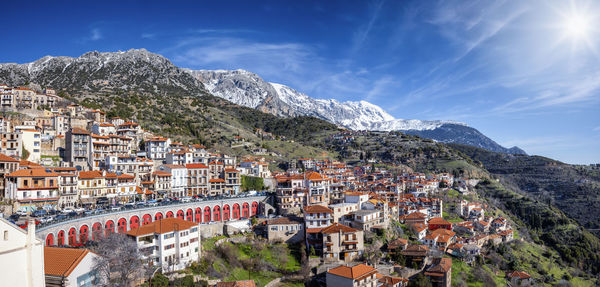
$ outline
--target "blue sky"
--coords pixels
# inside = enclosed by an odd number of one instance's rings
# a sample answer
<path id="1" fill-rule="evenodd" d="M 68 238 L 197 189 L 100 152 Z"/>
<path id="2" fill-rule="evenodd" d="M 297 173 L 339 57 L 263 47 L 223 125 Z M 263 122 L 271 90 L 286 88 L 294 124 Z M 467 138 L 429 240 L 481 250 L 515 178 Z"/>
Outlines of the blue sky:
<path id="1" fill-rule="evenodd" d="M 0 47 L 0 62 L 30 62 L 46 55 L 78 56 L 90 50 L 112 51 L 142 48 L 164 55 L 179 66 L 195 69 L 246 69 L 261 75 L 265 80 L 285 84 L 316 98 L 334 98 L 340 100 L 367 100 L 380 106 L 397 118 L 455 120 L 465 122 L 505 146 L 518 145 L 529 153 L 546 156 L 571 163 L 600 163 L 600 59 L 598 5 L 592 1 L 484 1 L 220 1 L 138 1 L 96 1 L 85 4 L 65 1 L 49 2 L 10 1 L 4 4 L 0 25 L 4 42 Z"/>

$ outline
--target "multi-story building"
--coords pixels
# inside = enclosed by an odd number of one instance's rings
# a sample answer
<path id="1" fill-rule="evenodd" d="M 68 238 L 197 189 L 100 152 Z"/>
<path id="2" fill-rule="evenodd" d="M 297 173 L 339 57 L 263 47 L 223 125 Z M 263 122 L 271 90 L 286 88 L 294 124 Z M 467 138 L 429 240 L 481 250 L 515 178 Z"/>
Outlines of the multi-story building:
<path id="1" fill-rule="evenodd" d="M 5 176 L 15 171 L 19 168 L 19 160 L 1 153 L 0 154 L 0 197 L 4 198 L 5 196 L 6 198 L 5 191 Z"/>
<path id="2" fill-rule="evenodd" d="M 165 161 L 167 156 L 169 145 L 170 147 L 170 139 L 159 137 L 151 138 L 145 141 L 145 147 L 146 157 L 161 163 Z"/>
<path id="3" fill-rule="evenodd" d="M 187 178 L 188 172 L 186 167 L 182 165 L 166 164 L 159 167 L 158 170 L 169 172 L 171 175 L 171 187 L 169 193 L 171 197 L 179 197 L 186 196 L 185 190 L 187 186 Z"/>
<path id="4" fill-rule="evenodd" d="M 154 183 L 153 188 L 150 189 L 156 193 L 160 198 L 165 197 L 171 190 L 172 176 L 171 172 L 158 170 L 152 173 L 152 180 Z"/>
<path id="5" fill-rule="evenodd" d="M 27 160 L 39 163 L 41 158 L 41 133 L 34 129 L 24 129 L 18 131 L 22 134 L 21 136 L 23 148 L 29 153 Z"/>
<path id="6" fill-rule="evenodd" d="M 342 265 L 327 271 L 326 278 L 326 286 L 347 287 L 378 287 L 377 273 L 377 269 L 364 264 L 359 264 L 352 267 L 343 265 Z"/>
<path id="7" fill-rule="evenodd" d="M 321 175 L 320 173 L 314 172 L 310 172 L 305 175 L 305 185 L 308 190 L 308 195 L 307 204 L 317 204 L 328 205 L 330 198 L 330 189 L 331 179 Z"/>
<path id="8" fill-rule="evenodd" d="M 128 231 L 127 235 L 135 239 L 142 257 L 154 266 L 158 266 L 162 268 L 163 272 L 170 272 L 184 269 L 190 264 L 200 259 L 201 249 L 199 228 L 197 223 L 195 223 L 177 218 L 165 218 Z"/>
<path id="9" fill-rule="evenodd" d="M 241 180 L 240 171 L 234 168 L 226 168 L 223 170 L 224 178 L 224 192 L 225 194 L 234 195 L 238 194 L 240 192 Z"/>
<path id="10" fill-rule="evenodd" d="M 59 197 L 59 185 L 58 174 L 46 168 L 28 168 L 14 171 L 6 176 L 6 190 L 7 198 L 17 201 L 17 208 L 23 210 L 34 210 L 38 207 L 49 207 L 56 208 Z"/>
<path id="11" fill-rule="evenodd" d="M 387 228 L 386 222 L 384 216 L 383 211 L 375 209 L 370 210 L 362 209 L 364 210 L 357 210 L 352 213 L 352 217 L 351 226 L 358 229 L 366 231 L 372 230 L 370 229 L 374 228 Z"/>
<path id="12" fill-rule="evenodd" d="M 89 170 L 92 165 L 92 140 L 91 136 L 89 132 L 83 129 L 79 128 L 73 128 L 69 131 L 68 131 L 65 137 L 65 161 L 70 162 L 72 166 L 77 168 L 79 170 Z"/>
<path id="13" fill-rule="evenodd" d="M 301 218 L 293 217 L 278 217 L 280 218 L 271 219 L 264 222 L 257 227 L 262 228 L 264 236 L 266 237 L 269 242 L 274 242 L 297 243 L 304 239 L 304 226 L 303 222 Z"/>
<path id="14" fill-rule="evenodd" d="M 190 164 L 186 164 L 185 166 L 187 170 L 187 182 L 186 193 L 188 196 L 199 195 L 207 195 L 209 188 L 208 182 L 209 174 L 209 168 L 205 165 L 201 163 L 192 163 Z"/>
<path id="15" fill-rule="evenodd" d="M 78 187 L 80 198 L 82 203 L 95 203 L 95 198 L 106 195 L 106 177 L 105 179 L 106 171 L 80 171 L 78 175 Z"/>
<path id="16" fill-rule="evenodd" d="M 52 170 L 58 174 L 59 188 L 59 196 L 58 207 L 61 209 L 68 208 L 72 208 L 78 205 L 79 201 L 78 188 L 78 178 L 76 169 L 71 167 L 53 167 Z"/>
<path id="17" fill-rule="evenodd" d="M 12 156 L 20 158 L 22 154 L 22 134 L 18 132 L 9 132 L 3 133 L 3 131 L 0 135 L 0 152 L 9 156 Z"/>
<path id="18" fill-rule="evenodd" d="M 104 168 L 105 161 L 110 152 L 110 137 L 97 134 L 91 134 L 92 144 L 92 170 L 99 170 Z"/>
<path id="19" fill-rule="evenodd" d="M 358 230 L 338 223 L 334 223 L 330 226 L 325 228 L 320 231 L 323 242 L 321 246 L 323 249 L 321 253 L 324 259 L 330 261 L 335 261 L 339 260 L 349 262 L 356 259 L 364 251 L 363 234 L 363 230 Z"/>
<path id="20" fill-rule="evenodd" d="M 319 205 L 310 205 L 304 208 L 304 215 L 305 223 L 307 230 L 314 229 L 321 229 L 330 226 L 333 222 L 333 210 L 325 206 Z"/>

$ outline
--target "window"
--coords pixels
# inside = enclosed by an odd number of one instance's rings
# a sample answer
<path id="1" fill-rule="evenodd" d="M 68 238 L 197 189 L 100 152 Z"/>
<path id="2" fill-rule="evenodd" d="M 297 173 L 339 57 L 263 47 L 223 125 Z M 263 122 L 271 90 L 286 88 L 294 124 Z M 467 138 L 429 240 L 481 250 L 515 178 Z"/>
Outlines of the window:
<path id="1" fill-rule="evenodd" d="M 8 232 L 6 229 L 4 232 L 4 240 L 7 241 L 8 239 Z"/>

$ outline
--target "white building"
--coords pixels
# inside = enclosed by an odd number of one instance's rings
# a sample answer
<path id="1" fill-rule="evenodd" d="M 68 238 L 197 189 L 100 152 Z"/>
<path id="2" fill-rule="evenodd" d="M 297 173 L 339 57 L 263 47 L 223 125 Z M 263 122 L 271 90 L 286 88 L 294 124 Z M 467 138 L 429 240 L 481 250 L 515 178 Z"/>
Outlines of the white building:
<path id="1" fill-rule="evenodd" d="M 147 158 L 157 161 L 165 161 L 167 156 L 169 146 L 171 142 L 169 138 L 164 138 L 159 137 L 155 138 L 148 139 L 145 143 L 145 149 Z"/>
<path id="2" fill-rule="evenodd" d="M 198 225 L 199 224 L 177 218 L 165 218 L 131 230 L 126 235 L 135 238 L 138 248 L 144 259 L 150 261 L 155 266 L 161 266 L 164 273 L 183 269 L 193 262 L 199 260 L 201 251 L 200 235 Z"/>
<path id="3" fill-rule="evenodd" d="M 41 158 L 41 136 L 40 132 L 34 129 L 24 129 L 20 131 L 22 135 L 21 137 L 23 146 L 29 153 L 27 160 L 39 163 Z"/>
<path id="4" fill-rule="evenodd" d="M 185 196 L 185 190 L 187 186 L 187 168 L 182 165 L 166 164 L 159 167 L 158 169 L 164 171 L 171 173 L 171 188 L 170 192 L 171 192 L 170 196 L 180 197 Z"/>
<path id="5" fill-rule="evenodd" d="M 81 249 L 54 247 L 44 247 L 44 268 L 46 285 L 51 286 L 80 287 L 88 287 L 97 286 L 98 280 L 97 275 L 93 268 L 96 259 L 99 256 L 87 249 Z"/>
<path id="6" fill-rule="evenodd" d="M 343 265 L 328 270 L 326 276 L 326 286 L 346 287 L 374 287 L 378 286 L 377 269 L 364 264 L 359 264 L 352 267 Z"/>
<path id="7" fill-rule="evenodd" d="M 26 231 L 0 217 L 0 270 L 2 270 L 2 275 L 1 286 L 8 286 L 41 287 L 45 286 L 44 275 L 44 260 L 43 245 L 41 241 L 35 237 L 35 225 L 31 221 Z"/>
<path id="8" fill-rule="evenodd" d="M 307 229 L 312 228 L 317 228 L 321 229 L 330 226 L 333 222 L 333 210 L 327 207 L 319 205 L 311 205 L 304 208 L 305 225 Z"/>

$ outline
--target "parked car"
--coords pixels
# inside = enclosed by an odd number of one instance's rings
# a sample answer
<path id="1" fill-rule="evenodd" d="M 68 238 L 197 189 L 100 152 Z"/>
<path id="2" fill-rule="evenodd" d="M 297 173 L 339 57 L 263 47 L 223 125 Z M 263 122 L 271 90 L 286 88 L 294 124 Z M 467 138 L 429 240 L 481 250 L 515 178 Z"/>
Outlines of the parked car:
<path id="1" fill-rule="evenodd" d="M 42 210 L 37 210 L 33 212 L 32 216 L 35 217 L 43 217 L 48 215 L 48 212 L 46 210 L 40 209 Z"/>
<path id="2" fill-rule="evenodd" d="M 55 215 L 54 220 L 61 221 L 59 220 L 64 220 L 68 218 L 67 215 L 63 214 L 60 214 L 56 216 Z"/>
<path id="3" fill-rule="evenodd" d="M 84 215 L 89 216 L 89 215 L 93 215 L 94 214 L 94 210 L 85 210 L 84 213 Z"/>
<path id="4" fill-rule="evenodd" d="M 17 214 L 21 216 L 24 216 L 28 215 L 28 212 L 23 210 L 17 210 L 16 213 Z"/>
<path id="5" fill-rule="evenodd" d="M 122 210 L 122 206 L 118 205 L 113 205 L 115 206 L 111 206 L 110 210 L 113 211 L 118 211 Z"/>
<path id="6" fill-rule="evenodd" d="M 191 202 L 191 197 L 182 197 L 181 200 L 181 202 L 186 203 Z"/>
<path id="7" fill-rule="evenodd" d="M 73 211 L 66 214 L 68 217 L 75 217 L 79 215 L 77 212 Z"/>
<path id="8" fill-rule="evenodd" d="M 43 223 L 47 223 L 52 221 L 53 219 L 53 217 L 49 216 L 47 216 L 42 218 L 39 220 Z"/>
<path id="9" fill-rule="evenodd" d="M 19 220 L 20 216 L 19 214 L 14 214 L 10 216 L 9 216 L 8 220 L 14 223 L 15 222 Z"/>
<path id="10" fill-rule="evenodd" d="M 66 209 L 62 209 L 62 211 L 64 214 L 68 214 L 69 213 L 74 212 L 74 210 L 70 208 L 64 208 Z"/>
<path id="11" fill-rule="evenodd" d="M 81 214 L 81 213 L 85 212 L 86 209 L 82 207 L 78 207 L 80 208 L 75 208 L 74 211 Z"/>
<path id="12" fill-rule="evenodd" d="M 101 208 L 97 208 L 99 209 L 94 210 L 94 214 L 98 214 L 106 212 L 105 211 L 105 210 Z"/>

